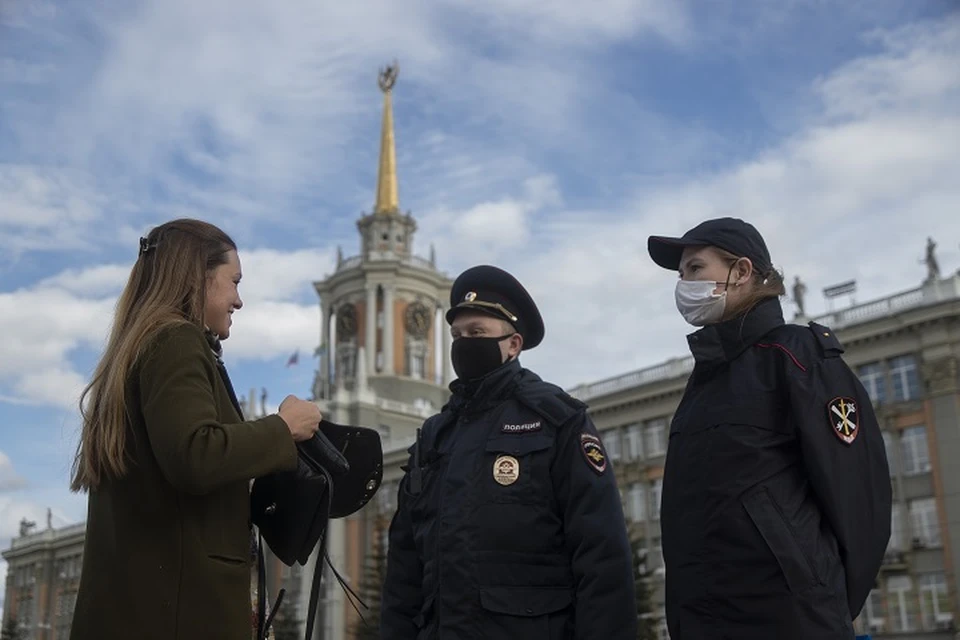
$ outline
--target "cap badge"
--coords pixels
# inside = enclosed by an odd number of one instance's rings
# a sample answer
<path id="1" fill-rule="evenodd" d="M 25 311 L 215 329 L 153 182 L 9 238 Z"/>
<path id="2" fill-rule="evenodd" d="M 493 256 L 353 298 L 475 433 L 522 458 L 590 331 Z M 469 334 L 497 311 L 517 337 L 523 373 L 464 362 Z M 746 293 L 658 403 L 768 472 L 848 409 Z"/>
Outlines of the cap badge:
<path id="1" fill-rule="evenodd" d="M 475 300 L 477 296 L 476 292 L 471 291 L 466 293 L 464 297 L 464 301 L 469 302 L 471 302 Z"/>
<path id="2" fill-rule="evenodd" d="M 497 483 L 504 486 L 510 485 L 517 481 L 519 477 L 519 463 L 517 459 L 508 455 L 502 455 L 496 458 L 493 468 L 493 476 Z"/>

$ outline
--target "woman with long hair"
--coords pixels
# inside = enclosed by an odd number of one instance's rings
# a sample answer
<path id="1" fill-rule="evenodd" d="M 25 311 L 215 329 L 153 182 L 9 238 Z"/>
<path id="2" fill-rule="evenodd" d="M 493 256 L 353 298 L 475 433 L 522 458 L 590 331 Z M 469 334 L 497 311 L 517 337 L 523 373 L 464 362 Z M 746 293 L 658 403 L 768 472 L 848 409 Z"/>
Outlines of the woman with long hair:
<path id="1" fill-rule="evenodd" d="M 678 311 L 698 330 L 687 337 L 696 364 L 671 424 L 662 488 L 661 531 L 666 580 L 666 615 L 672 640 L 770 639 L 787 640 L 851 640 L 854 636 L 852 620 L 857 617 L 873 585 L 889 540 L 891 521 L 891 484 L 882 436 L 867 393 L 841 357 L 843 348 L 830 329 L 813 323 L 807 326 L 785 324 L 779 299 L 784 292 L 782 275 L 774 269 L 765 241 L 753 226 L 735 218 L 706 220 L 679 238 L 652 236 L 647 243 L 651 258 L 660 266 L 679 274 L 675 295 Z"/>
<path id="2" fill-rule="evenodd" d="M 81 399 L 82 432 L 72 471 L 71 490 L 89 493 L 83 565 L 70 639 L 181 640 L 251 637 L 251 540 L 249 480 L 278 471 L 297 468 L 296 441 L 308 439 L 317 431 L 322 414 L 314 403 L 287 396 L 276 414 L 245 422 L 220 356 L 220 341 L 229 338 L 232 314 L 243 306 L 238 291 L 242 271 L 234 241 L 217 227 L 202 221 L 183 219 L 161 224 L 140 240 L 140 252 L 116 307 L 114 322 L 104 353 Z"/>

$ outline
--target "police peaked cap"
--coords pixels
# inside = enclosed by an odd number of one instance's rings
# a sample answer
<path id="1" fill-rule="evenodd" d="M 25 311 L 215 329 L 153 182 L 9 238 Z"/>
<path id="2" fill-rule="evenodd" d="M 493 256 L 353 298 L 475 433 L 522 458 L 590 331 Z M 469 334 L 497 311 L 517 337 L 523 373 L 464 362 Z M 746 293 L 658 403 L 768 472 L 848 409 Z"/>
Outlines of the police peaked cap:
<path id="1" fill-rule="evenodd" d="M 523 350 L 532 349 L 541 343 L 545 332 L 543 321 L 535 302 L 518 280 L 504 270 L 488 265 L 481 265 L 470 268 L 459 275 L 452 286 L 450 298 L 451 307 L 446 314 L 446 319 L 451 325 L 458 312 L 467 309 L 472 309 L 506 321 L 512 325 L 517 332 L 523 336 Z"/>
<path id="2" fill-rule="evenodd" d="M 750 259 L 758 273 L 766 276 L 772 269 L 772 261 L 768 249 L 762 236 L 754 226 L 740 219 L 727 217 L 705 221 L 685 233 L 682 237 L 650 236 L 648 240 L 648 251 L 654 262 L 663 268 L 675 271 L 679 269 L 683 251 L 687 247 L 714 246 L 740 257 L 745 257 Z"/>

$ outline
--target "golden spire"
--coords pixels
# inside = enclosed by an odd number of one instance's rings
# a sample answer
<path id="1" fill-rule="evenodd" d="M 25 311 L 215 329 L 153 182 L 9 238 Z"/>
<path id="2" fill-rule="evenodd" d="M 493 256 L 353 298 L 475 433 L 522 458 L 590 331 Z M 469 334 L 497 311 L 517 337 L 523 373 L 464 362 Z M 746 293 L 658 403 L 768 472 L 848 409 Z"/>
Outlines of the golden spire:
<path id="1" fill-rule="evenodd" d="M 378 81 L 379 86 L 384 95 L 378 176 L 374 214 L 399 213 L 398 187 L 394 131 L 391 94 L 398 75 L 398 65 L 395 61 L 392 66 L 388 66 L 380 71 Z"/>

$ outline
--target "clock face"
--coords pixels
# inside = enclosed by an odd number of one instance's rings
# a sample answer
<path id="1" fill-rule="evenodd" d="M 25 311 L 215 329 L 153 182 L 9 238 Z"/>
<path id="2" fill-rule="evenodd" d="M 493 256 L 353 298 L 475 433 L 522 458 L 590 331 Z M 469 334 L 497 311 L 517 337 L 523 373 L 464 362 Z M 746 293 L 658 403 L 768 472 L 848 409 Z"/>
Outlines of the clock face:
<path id="1" fill-rule="evenodd" d="M 355 335 L 357 328 L 356 308 L 351 304 L 346 304 L 339 309 L 337 313 L 337 332 L 340 337 L 351 337 Z"/>
<path id="2" fill-rule="evenodd" d="M 419 302 L 415 302 L 408 307 L 406 313 L 406 327 L 408 332 L 414 337 L 422 339 L 427 335 L 431 325 L 430 311 L 426 306 Z"/>

